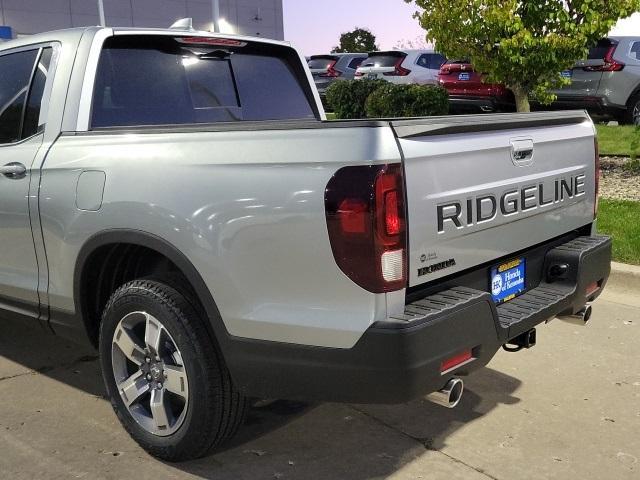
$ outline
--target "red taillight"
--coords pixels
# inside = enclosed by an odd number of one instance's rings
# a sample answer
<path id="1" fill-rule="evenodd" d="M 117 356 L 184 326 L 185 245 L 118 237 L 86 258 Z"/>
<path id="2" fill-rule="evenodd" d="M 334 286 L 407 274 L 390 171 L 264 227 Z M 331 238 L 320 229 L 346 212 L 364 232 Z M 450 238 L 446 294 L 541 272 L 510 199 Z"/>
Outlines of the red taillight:
<path id="1" fill-rule="evenodd" d="M 594 219 L 598 218 L 597 217 L 599 204 L 599 188 L 601 172 L 600 165 L 599 146 L 597 136 L 594 140 L 595 160 L 594 158 L 595 164 L 595 190 L 594 213 Z"/>
<path id="2" fill-rule="evenodd" d="M 605 64 L 601 66 L 587 66 L 583 68 L 585 71 L 600 72 L 608 72 L 619 71 L 623 70 L 625 64 L 617 61 L 613 59 L 613 56 L 617 47 L 617 44 L 613 44 L 615 45 L 610 46 L 605 55 L 603 59 Z"/>
<path id="3" fill-rule="evenodd" d="M 325 77 L 336 78 L 342 75 L 342 73 L 335 69 L 335 64 L 336 66 L 337 61 L 333 61 L 327 68 L 327 72 L 319 75 L 321 77 Z"/>
<path id="4" fill-rule="evenodd" d="M 445 65 L 440 68 L 439 74 L 447 75 L 451 73 L 451 69 L 449 65 Z"/>
<path id="5" fill-rule="evenodd" d="M 399 57 L 394 66 L 395 68 L 393 72 L 387 72 L 383 74 L 386 76 L 406 76 L 410 74 L 411 72 L 412 71 L 403 67 L 402 68 L 402 64 L 405 58 L 406 57 Z"/>
<path id="6" fill-rule="evenodd" d="M 385 227 L 387 235 L 393 236 L 399 234 L 401 229 L 400 222 L 401 224 L 397 190 L 393 190 L 385 193 L 385 200 L 384 204 L 385 214 Z"/>
<path id="7" fill-rule="evenodd" d="M 469 349 L 445 360 L 441 363 L 440 372 L 443 373 L 451 370 L 466 363 L 473 358 L 472 351 L 473 350 Z"/>
<path id="8" fill-rule="evenodd" d="M 406 287 L 407 268 L 406 263 L 406 218 L 404 194 L 404 182 L 401 164 L 346 167 L 338 171 L 328 183 L 325 194 L 326 219 L 330 241 L 335 260 L 342 271 L 357 284 L 371 292 L 380 293 L 398 290 Z"/>
<path id="9" fill-rule="evenodd" d="M 353 234 L 364 234 L 366 230 L 366 225 L 368 213 L 368 206 L 364 201 L 356 199 L 344 199 L 339 206 L 338 214 L 340 218 L 341 228 L 343 232 Z"/>
<path id="10" fill-rule="evenodd" d="M 365 74 L 361 71 L 356 71 L 355 76 L 358 77 L 363 77 L 364 75 Z"/>

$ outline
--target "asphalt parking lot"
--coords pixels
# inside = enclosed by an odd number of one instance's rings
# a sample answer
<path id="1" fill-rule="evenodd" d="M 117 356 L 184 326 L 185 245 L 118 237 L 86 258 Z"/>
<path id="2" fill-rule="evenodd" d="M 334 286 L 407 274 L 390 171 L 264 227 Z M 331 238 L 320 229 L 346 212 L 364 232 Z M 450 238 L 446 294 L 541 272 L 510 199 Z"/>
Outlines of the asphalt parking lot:
<path id="1" fill-rule="evenodd" d="M 140 480 L 150 478 L 270 479 L 360 479 L 379 478 L 412 479 L 442 478 L 453 479 L 592 479 L 640 479 L 640 297 L 637 290 L 611 289 L 595 304 L 593 318 L 588 328 L 576 327 L 556 321 L 538 329 L 538 344 L 534 349 L 516 354 L 500 352 L 488 367 L 466 381 L 467 392 L 458 408 L 450 411 L 421 400 L 398 406 L 356 406 L 329 404 L 305 404 L 281 401 L 253 410 L 237 441 L 225 451 L 197 462 L 174 465 L 161 463 L 144 453 L 121 428 L 103 394 L 96 353 L 50 337 L 38 329 L 31 330 L 13 321 L 0 321 L 0 477 L 14 479 L 111 478 Z"/>

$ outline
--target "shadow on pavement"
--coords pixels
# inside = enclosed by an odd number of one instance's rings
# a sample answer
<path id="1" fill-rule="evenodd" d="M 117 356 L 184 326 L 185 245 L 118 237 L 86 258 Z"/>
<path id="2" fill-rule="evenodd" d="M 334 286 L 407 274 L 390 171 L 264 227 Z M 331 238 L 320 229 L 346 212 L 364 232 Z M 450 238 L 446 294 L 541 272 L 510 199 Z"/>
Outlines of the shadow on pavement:
<path id="1" fill-rule="evenodd" d="M 438 450 L 445 446 L 447 437 L 466 424 L 487 414 L 500 405 L 518 403 L 519 399 L 513 395 L 520 385 L 519 380 L 486 367 L 465 380 L 466 392 L 457 409 L 449 410 L 421 399 L 406 404 L 393 406 L 313 404 L 280 400 L 259 408 L 253 408 L 237 438 L 221 452 L 201 460 L 168 466 L 172 469 L 206 478 L 324 478 L 346 478 L 355 479 L 388 476 L 419 458 L 430 450 Z M 97 397 L 105 397 L 95 349 L 81 347 L 51 335 L 38 325 L 28 326 L 15 321 L 2 319 L 0 323 L 0 381 L 36 372 Z"/>

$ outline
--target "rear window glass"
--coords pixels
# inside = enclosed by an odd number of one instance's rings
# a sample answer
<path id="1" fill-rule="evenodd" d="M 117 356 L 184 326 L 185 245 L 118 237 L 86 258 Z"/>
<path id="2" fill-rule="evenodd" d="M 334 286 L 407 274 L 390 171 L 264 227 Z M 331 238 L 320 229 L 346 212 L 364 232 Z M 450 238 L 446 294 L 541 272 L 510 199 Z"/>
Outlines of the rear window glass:
<path id="1" fill-rule="evenodd" d="M 308 63 L 309 69 L 327 69 L 331 66 L 337 61 L 337 57 L 311 57 Z"/>
<path id="2" fill-rule="evenodd" d="M 359 57 L 351 60 L 348 66 L 348 68 L 356 70 L 354 69 L 356 69 L 360 66 L 367 57 Z"/>
<path id="3" fill-rule="evenodd" d="M 404 58 L 407 56 L 404 54 L 385 54 L 379 55 L 375 54 L 371 54 L 367 59 L 362 62 L 361 67 L 394 67 L 400 58 Z"/>
<path id="4" fill-rule="evenodd" d="M 124 36 L 111 38 L 106 42 L 100 57 L 93 96 L 92 127 L 139 126 L 189 124 L 241 121 L 312 119 L 316 116 L 310 100 L 310 93 L 303 88 L 306 80 L 295 51 L 285 47 L 249 43 L 242 46 L 221 46 L 185 43 L 170 37 L 146 36 Z"/>
<path id="5" fill-rule="evenodd" d="M 598 42 L 596 46 L 590 48 L 589 50 L 587 60 L 593 60 L 604 59 L 609 50 L 614 43 L 607 39 L 603 39 Z"/>

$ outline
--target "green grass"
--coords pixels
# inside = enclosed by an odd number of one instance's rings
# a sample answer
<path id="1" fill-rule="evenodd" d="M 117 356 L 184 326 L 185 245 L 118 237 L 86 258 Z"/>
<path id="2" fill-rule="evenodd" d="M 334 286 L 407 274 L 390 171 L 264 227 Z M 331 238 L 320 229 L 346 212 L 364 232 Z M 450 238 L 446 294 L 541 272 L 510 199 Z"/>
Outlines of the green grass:
<path id="1" fill-rule="evenodd" d="M 617 126 L 597 125 L 600 154 L 603 155 L 610 155 L 631 156 L 631 143 L 633 138 L 635 126 Z"/>
<path id="2" fill-rule="evenodd" d="M 613 256 L 615 261 L 633 264 L 640 265 L 640 202 L 601 199 L 599 204 L 598 221 L 598 228 L 601 233 L 613 236 Z"/>

